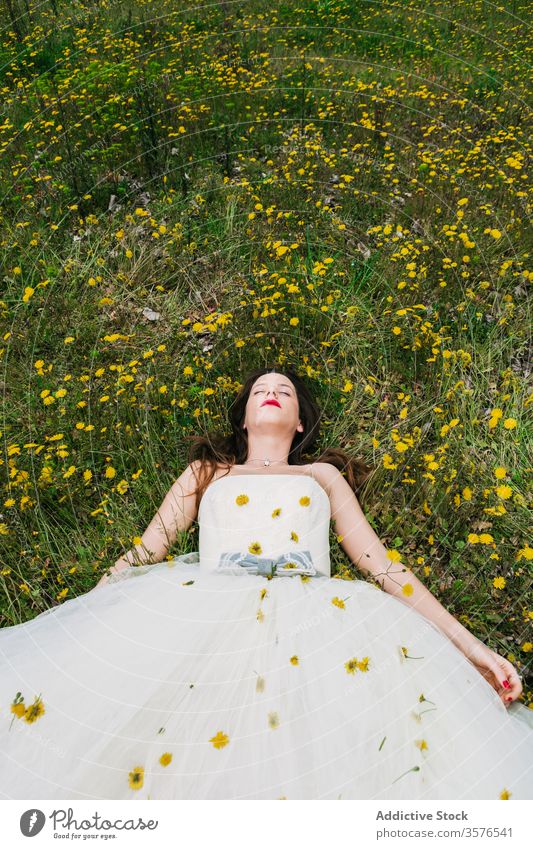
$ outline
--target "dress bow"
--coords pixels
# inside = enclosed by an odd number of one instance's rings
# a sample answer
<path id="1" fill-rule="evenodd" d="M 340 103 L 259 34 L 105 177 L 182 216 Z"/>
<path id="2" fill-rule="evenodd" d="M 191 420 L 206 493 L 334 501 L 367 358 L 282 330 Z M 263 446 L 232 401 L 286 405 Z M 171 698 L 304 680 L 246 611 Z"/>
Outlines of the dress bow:
<path id="1" fill-rule="evenodd" d="M 262 575 L 271 578 L 275 576 L 310 575 L 316 575 L 310 551 L 290 551 L 273 558 L 264 558 L 250 553 L 240 552 L 224 552 L 221 556 L 216 571 L 234 574 L 244 571 L 254 574 Z"/>

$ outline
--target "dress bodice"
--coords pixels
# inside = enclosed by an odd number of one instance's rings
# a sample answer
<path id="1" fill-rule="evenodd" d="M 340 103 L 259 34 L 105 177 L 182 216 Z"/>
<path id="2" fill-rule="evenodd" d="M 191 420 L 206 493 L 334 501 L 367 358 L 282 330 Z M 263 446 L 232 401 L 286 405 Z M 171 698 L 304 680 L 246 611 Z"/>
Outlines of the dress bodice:
<path id="1" fill-rule="evenodd" d="M 330 558 L 329 539 L 331 508 L 328 495 L 316 479 L 306 473 L 274 474 L 233 474 L 229 473 L 210 484 L 202 497 L 198 514 L 200 570 L 216 570 L 222 552 L 239 551 L 266 558 L 273 558 L 288 552 L 308 551 L 318 574 L 330 577 Z"/>

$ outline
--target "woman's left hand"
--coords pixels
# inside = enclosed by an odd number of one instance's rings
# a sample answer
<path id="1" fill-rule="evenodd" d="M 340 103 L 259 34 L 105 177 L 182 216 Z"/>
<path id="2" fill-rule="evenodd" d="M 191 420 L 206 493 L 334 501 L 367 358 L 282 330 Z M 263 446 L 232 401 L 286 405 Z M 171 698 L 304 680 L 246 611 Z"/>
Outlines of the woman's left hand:
<path id="1" fill-rule="evenodd" d="M 506 708 L 521 695 L 523 688 L 521 680 L 514 666 L 505 658 L 490 649 L 480 641 L 476 640 L 462 653 L 474 664 L 480 673 L 497 692 Z"/>

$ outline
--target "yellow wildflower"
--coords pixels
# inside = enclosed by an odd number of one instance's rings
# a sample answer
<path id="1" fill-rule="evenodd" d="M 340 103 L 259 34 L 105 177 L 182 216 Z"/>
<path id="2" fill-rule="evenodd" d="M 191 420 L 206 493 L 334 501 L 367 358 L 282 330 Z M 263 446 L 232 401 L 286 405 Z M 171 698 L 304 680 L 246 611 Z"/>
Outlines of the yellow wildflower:
<path id="1" fill-rule="evenodd" d="M 24 716 L 24 720 L 29 723 L 32 723 L 42 715 L 45 711 L 44 705 L 40 697 L 36 697 L 34 701 L 26 710 Z"/>
<path id="2" fill-rule="evenodd" d="M 133 789 L 141 789 L 144 783 L 144 768 L 141 766 L 136 766 L 129 774 L 129 786 Z"/>
<path id="3" fill-rule="evenodd" d="M 229 738 L 223 731 L 218 731 L 216 735 L 208 740 L 212 742 L 214 747 L 217 749 L 221 749 L 229 743 Z"/>
<path id="4" fill-rule="evenodd" d="M 297 655 L 295 655 L 290 658 L 290 663 L 294 665 L 299 665 L 299 660 Z"/>
<path id="5" fill-rule="evenodd" d="M 277 508 L 273 510 L 272 515 L 271 513 L 272 518 L 274 518 L 278 517 L 281 513 L 281 508 Z"/>
<path id="6" fill-rule="evenodd" d="M 291 533 L 290 537 L 292 541 L 296 542 L 300 541 L 299 540 L 298 534 L 295 531 L 291 531 Z"/>
<path id="7" fill-rule="evenodd" d="M 344 600 L 336 596 L 331 599 L 331 603 L 338 607 L 342 609 L 345 609 L 345 605 Z"/>
<path id="8" fill-rule="evenodd" d="M 508 790 L 504 788 L 500 794 L 500 799 L 503 800 L 508 800 L 512 794 Z"/>
<path id="9" fill-rule="evenodd" d="M 249 497 L 245 494 L 241 494 L 237 496 L 235 500 L 237 505 L 241 506 L 249 502 Z"/>
<path id="10" fill-rule="evenodd" d="M 310 502 L 310 498 L 307 496 L 302 496 L 299 500 L 300 505 L 305 506 L 309 506 Z"/>
<path id="11" fill-rule="evenodd" d="M 493 579 L 493 586 L 497 589 L 504 589 L 506 582 L 505 578 L 502 576 L 498 576 Z"/>
<path id="12" fill-rule="evenodd" d="M 414 590 L 412 584 L 408 583 L 406 583 L 402 588 L 402 594 L 406 596 L 410 596 L 413 594 Z"/>
<path id="13" fill-rule="evenodd" d="M 429 749 L 428 748 L 427 742 L 423 739 L 421 740 L 417 740 L 416 739 L 415 744 L 421 751 Z"/>
<path id="14" fill-rule="evenodd" d="M 355 657 L 349 660 L 344 664 L 346 670 L 348 674 L 354 674 L 355 670 L 358 669 L 364 672 L 368 671 L 368 666 L 369 658 L 365 657 L 360 661 Z"/>
<path id="15" fill-rule="evenodd" d="M 248 548 L 249 552 L 256 555 L 260 555 L 262 551 L 262 548 L 259 542 L 252 542 Z"/>
<path id="16" fill-rule="evenodd" d="M 172 758 L 172 754 L 167 752 L 163 754 L 162 754 L 159 760 L 159 761 L 162 766 L 166 766 L 171 762 Z"/>
<path id="17" fill-rule="evenodd" d="M 279 725 L 279 718 L 277 712 L 273 711 L 268 713 L 268 722 L 270 727 L 273 728 L 277 728 Z"/>

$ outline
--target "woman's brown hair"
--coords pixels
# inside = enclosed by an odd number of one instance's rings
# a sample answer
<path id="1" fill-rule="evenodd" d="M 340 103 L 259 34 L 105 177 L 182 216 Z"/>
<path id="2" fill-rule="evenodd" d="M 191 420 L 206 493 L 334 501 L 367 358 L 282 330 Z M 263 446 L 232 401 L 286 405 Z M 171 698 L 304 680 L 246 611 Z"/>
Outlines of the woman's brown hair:
<path id="1" fill-rule="evenodd" d="M 363 461 L 350 455 L 340 448 L 326 448 L 318 456 L 312 457 L 307 453 L 315 447 L 320 435 L 320 422 L 322 413 L 304 379 L 291 368 L 265 367 L 250 372 L 230 407 L 229 418 L 232 433 L 228 435 L 216 434 L 205 436 L 194 435 L 188 439 L 192 442 L 189 451 L 189 464 L 200 460 L 201 476 L 197 477 L 196 504 L 197 512 L 203 494 L 216 473 L 218 465 L 227 465 L 228 469 L 235 464 L 241 465 L 246 461 L 248 452 L 248 439 L 247 432 L 242 426 L 244 421 L 247 402 L 253 385 L 260 376 L 273 372 L 283 375 L 293 383 L 297 394 L 299 405 L 299 417 L 304 428 L 303 432 L 296 431 L 289 453 L 288 461 L 290 465 L 304 465 L 315 462 L 329 463 L 341 471 L 363 506 L 361 489 L 374 470 Z"/>

